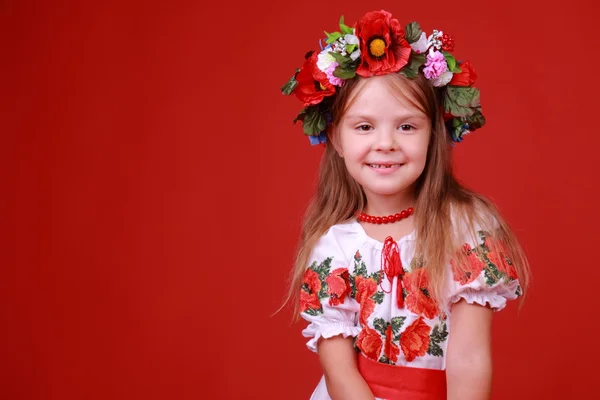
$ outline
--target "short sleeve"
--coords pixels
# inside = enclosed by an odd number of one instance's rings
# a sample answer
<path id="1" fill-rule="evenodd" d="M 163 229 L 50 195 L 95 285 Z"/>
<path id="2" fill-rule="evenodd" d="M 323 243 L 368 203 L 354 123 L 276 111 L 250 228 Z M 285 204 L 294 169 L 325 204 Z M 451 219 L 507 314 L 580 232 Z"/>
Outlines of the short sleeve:
<path id="1" fill-rule="evenodd" d="M 345 337 L 354 337 L 358 335 L 361 329 L 358 323 L 359 304 L 350 296 L 351 290 L 349 279 L 348 263 L 338 243 L 339 238 L 335 238 L 335 233 L 330 231 L 319 240 L 312 252 L 308 267 L 304 275 L 300 295 L 300 305 L 301 317 L 310 323 L 302 332 L 304 337 L 311 338 L 307 343 L 307 347 L 312 351 L 317 352 L 317 345 L 320 338 L 329 338 L 339 335 Z"/>
<path id="2" fill-rule="evenodd" d="M 491 232 L 476 229 L 476 239 L 465 240 L 458 252 L 458 256 L 451 261 L 448 280 L 449 306 L 463 299 L 470 304 L 477 304 L 490 307 L 493 311 L 499 311 L 506 307 L 507 301 L 517 299 L 522 293 L 516 270 L 509 256 L 502 246 L 494 238 Z"/>

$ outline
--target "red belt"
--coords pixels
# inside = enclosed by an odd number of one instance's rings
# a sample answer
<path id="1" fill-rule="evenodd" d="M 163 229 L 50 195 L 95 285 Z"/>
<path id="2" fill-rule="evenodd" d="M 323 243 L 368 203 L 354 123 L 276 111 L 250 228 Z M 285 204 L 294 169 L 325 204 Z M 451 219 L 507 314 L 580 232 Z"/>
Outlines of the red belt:
<path id="1" fill-rule="evenodd" d="M 374 396 L 388 400 L 446 400 L 446 375 L 444 370 L 418 368 L 398 366 L 385 364 L 368 359 L 364 355 L 358 354 L 358 369 L 370 388 Z"/>

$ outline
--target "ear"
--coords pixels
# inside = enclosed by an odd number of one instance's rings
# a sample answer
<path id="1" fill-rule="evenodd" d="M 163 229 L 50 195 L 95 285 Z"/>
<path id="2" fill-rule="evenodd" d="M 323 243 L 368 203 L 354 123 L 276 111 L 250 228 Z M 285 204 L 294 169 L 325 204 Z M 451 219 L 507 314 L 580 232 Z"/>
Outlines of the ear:
<path id="1" fill-rule="evenodd" d="M 342 159 L 343 157 L 343 150 L 339 142 L 339 134 L 336 128 L 332 126 L 328 128 L 328 137 L 335 150 Z"/>

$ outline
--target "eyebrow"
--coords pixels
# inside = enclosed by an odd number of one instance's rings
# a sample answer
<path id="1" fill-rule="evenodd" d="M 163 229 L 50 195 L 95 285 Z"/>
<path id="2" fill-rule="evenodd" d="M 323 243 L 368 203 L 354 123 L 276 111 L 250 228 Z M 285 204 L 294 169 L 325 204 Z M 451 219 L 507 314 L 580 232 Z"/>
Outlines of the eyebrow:
<path id="1" fill-rule="evenodd" d="M 425 114 L 417 113 L 408 113 L 404 114 L 399 114 L 395 116 L 395 118 L 400 119 L 411 119 L 411 118 L 423 120 L 427 119 L 427 116 Z M 367 114 L 347 114 L 344 118 L 351 119 L 355 119 L 366 120 L 373 119 L 374 117 Z"/>

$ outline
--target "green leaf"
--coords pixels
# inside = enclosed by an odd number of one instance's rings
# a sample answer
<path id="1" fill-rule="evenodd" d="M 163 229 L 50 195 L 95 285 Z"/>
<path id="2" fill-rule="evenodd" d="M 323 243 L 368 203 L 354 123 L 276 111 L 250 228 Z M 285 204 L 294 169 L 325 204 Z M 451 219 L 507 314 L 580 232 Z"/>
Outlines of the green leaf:
<path id="1" fill-rule="evenodd" d="M 378 271 L 372 274 L 371 273 L 371 278 L 373 278 L 378 285 L 381 283 L 382 277 L 382 271 Z"/>
<path id="2" fill-rule="evenodd" d="M 381 333 L 383 335 L 385 335 L 387 327 L 387 325 L 386 321 L 382 318 L 375 318 L 373 321 L 373 325 L 374 329 Z"/>
<path id="3" fill-rule="evenodd" d="M 326 127 L 326 119 L 324 115 L 319 110 L 318 106 L 309 106 L 298 115 L 295 120 L 301 120 L 303 123 L 303 128 L 305 135 L 312 136 L 316 136 L 320 134 Z"/>
<path id="4" fill-rule="evenodd" d="M 281 87 L 281 90 L 284 95 L 289 95 L 293 93 L 298 84 L 296 77 L 300 69 L 296 69 L 296 71 L 294 75 L 290 78 L 288 82 Z"/>
<path id="5" fill-rule="evenodd" d="M 359 261 L 355 259 L 354 274 L 354 275 L 359 276 L 363 276 L 363 277 L 367 275 L 367 269 L 366 265 L 362 259 L 362 257 L 359 263 Z"/>
<path id="6" fill-rule="evenodd" d="M 394 365 L 394 363 L 384 355 L 382 355 L 378 361 L 380 363 L 392 365 Z"/>
<path id="7" fill-rule="evenodd" d="M 344 69 L 339 66 L 334 70 L 333 75 L 339 78 L 344 80 L 353 78 L 356 74 L 355 70 L 351 69 Z"/>
<path id="8" fill-rule="evenodd" d="M 347 34 L 351 34 L 353 33 L 353 29 L 344 24 L 344 16 L 342 15 L 340 19 L 339 24 L 341 30 L 344 35 Z"/>
<path id="9" fill-rule="evenodd" d="M 419 40 L 422 34 L 422 31 L 420 25 L 416 22 L 412 22 L 407 25 L 405 29 L 405 33 L 406 39 L 409 44 L 411 44 Z"/>
<path id="10" fill-rule="evenodd" d="M 334 52 L 329 52 L 329 53 L 336 61 L 341 67 L 346 68 L 350 65 L 354 63 L 354 61 L 348 56 L 344 56 L 338 53 Z"/>
<path id="11" fill-rule="evenodd" d="M 467 87 L 449 86 L 446 90 L 446 95 L 444 101 L 444 105 L 445 111 L 450 113 L 456 117 L 469 117 L 475 113 L 475 108 L 480 106 L 479 89 L 472 87 Z"/>
<path id="12" fill-rule="evenodd" d="M 306 314 L 313 316 L 317 316 L 321 314 L 323 314 L 323 310 L 322 307 L 318 309 L 314 309 L 310 308 L 305 311 Z"/>
<path id="13" fill-rule="evenodd" d="M 404 323 L 406 319 L 407 318 L 403 316 L 401 317 L 396 317 L 392 318 L 391 323 L 393 332 L 396 333 L 400 330 Z"/>
<path id="14" fill-rule="evenodd" d="M 378 291 L 372 296 L 371 297 L 377 304 L 381 304 L 383 302 L 384 294 L 382 291 Z"/>
<path id="15" fill-rule="evenodd" d="M 334 42 L 338 40 L 342 35 L 340 32 L 334 32 L 330 34 L 329 33 L 325 31 L 325 35 L 326 34 L 328 38 L 327 37 L 326 43 L 329 44 Z"/>
<path id="16" fill-rule="evenodd" d="M 359 46 L 356 44 L 347 44 L 345 47 L 348 54 L 350 54 Z"/>
<path id="17" fill-rule="evenodd" d="M 450 54 L 446 52 L 442 52 L 443 55 L 447 63 L 448 67 L 449 70 L 452 71 L 457 67 L 457 63 L 455 58 Z"/>
<path id="18" fill-rule="evenodd" d="M 427 351 L 428 354 L 434 356 L 438 357 L 442 357 L 443 355 L 443 351 L 441 347 L 440 347 L 438 343 L 431 341 L 430 341 L 428 350 Z"/>
<path id="19" fill-rule="evenodd" d="M 418 75 L 417 73 L 412 70 L 407 66 L 406 66 L 402 68 L 399 73 L 409 79 L 415 79 Z"/>
<path id="20" fill-rule="evenodd" d="M 408 64 L 401 69 L 400 73 L 406 77 L 410 79 L 416 78 L 422 65 L 424 65 L 426 61 L 426 55 L 424 54 L 411 53 Z"/>

